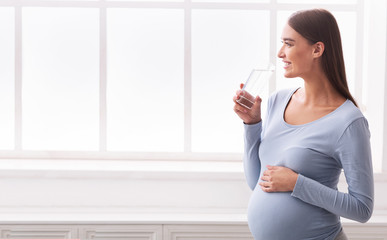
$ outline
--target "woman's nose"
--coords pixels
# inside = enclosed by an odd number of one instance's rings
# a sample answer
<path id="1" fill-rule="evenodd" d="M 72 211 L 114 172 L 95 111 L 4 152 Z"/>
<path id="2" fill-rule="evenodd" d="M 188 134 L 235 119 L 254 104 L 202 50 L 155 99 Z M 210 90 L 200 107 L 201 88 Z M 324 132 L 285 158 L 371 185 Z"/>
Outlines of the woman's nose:
<path id="1" fill-rule="evenodd" d="M 278 51 L 277 56 L 279 58 L 284 58 L 285 55 L 282 48 Z"/>

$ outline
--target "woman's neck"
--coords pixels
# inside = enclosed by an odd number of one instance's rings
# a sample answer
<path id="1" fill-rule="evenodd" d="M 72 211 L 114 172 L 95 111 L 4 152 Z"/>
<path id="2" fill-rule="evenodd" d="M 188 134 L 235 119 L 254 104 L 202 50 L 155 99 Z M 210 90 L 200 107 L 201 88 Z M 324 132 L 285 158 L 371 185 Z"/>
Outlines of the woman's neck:
<path id="1" fill-rule="evenodd" d="M 314 73 L 313 76 L 304 78 L 304 88 L 299 89 L 296 93 L 297 93 L 297 97 L 299 101 L 303 102 L 303 104 L 311 106 L 338 106 L 342 104 L 346 100 L 331 84 L 328 78 L 322 73 L 318 74 Z"/>

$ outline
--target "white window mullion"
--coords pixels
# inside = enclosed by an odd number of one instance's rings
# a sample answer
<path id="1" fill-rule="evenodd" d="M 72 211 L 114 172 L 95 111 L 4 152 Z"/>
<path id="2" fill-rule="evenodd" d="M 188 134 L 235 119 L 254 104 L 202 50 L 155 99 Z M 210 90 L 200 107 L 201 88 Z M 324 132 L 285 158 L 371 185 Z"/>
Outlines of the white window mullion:
<path id="1" fill-rule="evenodd" d="M 383 110 L 384 122 L 383 127 L 384 125 L 383 132 L 383 154 L 382 171 L 385 173 L 387 173 L 387 126 L 387 93 L 387 67 L 385 67 L 385 71 L 384 80 L 385 78 L 384 91 L 384 106 Z M 386 40 L 385 53 L 385 66 L 387 65 L 387 42 Z M 386 38 L 385 38 L 387 41 L 387 23 L 386 26 Z M 385 14 L 387 20 L 387 2 L 386 5 L 386 16 Z"/>
<path id="2" fill-rule="evenodd" d="M 99 132 L 100 130 L 99 137 L 99 150 L 104 152 L 107 148 L 107 91 L 106 93 L 107 87 L 107 55 L 106 51 L 107 41 L 107 32 L 106 27 L 107 25 L 106 20 L 107 22 L 106 11 L 105 0 L 101 0 L 100 13 L 100 34 L 99 32 L 100 40 L 99 44 L 100 52 L 100 87 L 99 91 L 100 93 L 99 100 L 100 98 L 99 114 L 100 118 L 99 123 Z"/>
<path id="3" fill-rule="evenodd" d="M 270 63 L 275 64 L 277 60 L 277 41 L 279 41 L 280 37 L 281 36 L 277 36 L 277 12 L 278 12 L 276 8 L 276 0 L 272 0 L 271 2 L 270 15 Z M 269 82 L 269 93 L 275 92 L 276 88 L 276 71 L 274 71 Z"/>
<path id="4" fill-rule="evenodd" d="M 362 91 L 363 82 L 362 84 L 363 78 L 363 51 L 357 51 L 356 54 L 356 58 L 355 89 L 354 97 L 355 97 L 360 108 L 363 110 L 363 93 L 362 95 L 363 89 Z M 364 32 L 364 4 L 363 0 L 358 0 L 358 6 L 356 14 L 357 21 L 356 36 L 356 49 L 362 49 L 362 46 L 364 46 L 364 40 L 363 36 Z"/>
<path id="5" fill-rule="evenodd" d="M 184 152 L 191 152 L 192 146 L 191 142 L 192 142 L 192 97 L 192 93 L 191 88 L 192 84 L 192 47 L 191 43 L 192 41 L 191 35 L 192 17 L 192 9 L 191 0 L 185 0 L 184 15 Z"/>
<path id="6" fill-rule="evenodd" d="M 22 151 L 22 9 L 21 5 L 15 5 L 15 151 Z"/>

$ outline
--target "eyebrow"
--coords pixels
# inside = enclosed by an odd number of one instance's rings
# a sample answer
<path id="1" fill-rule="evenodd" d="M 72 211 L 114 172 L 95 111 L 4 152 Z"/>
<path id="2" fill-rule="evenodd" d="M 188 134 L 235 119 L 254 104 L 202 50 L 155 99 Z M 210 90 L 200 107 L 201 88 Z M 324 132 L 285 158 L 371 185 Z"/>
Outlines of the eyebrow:
<path id="1" fill-rule="evenodd" d="M 283 38 L 282 41 L 291 41 L 295 42 L 295 40 L 290 38 Z"/>

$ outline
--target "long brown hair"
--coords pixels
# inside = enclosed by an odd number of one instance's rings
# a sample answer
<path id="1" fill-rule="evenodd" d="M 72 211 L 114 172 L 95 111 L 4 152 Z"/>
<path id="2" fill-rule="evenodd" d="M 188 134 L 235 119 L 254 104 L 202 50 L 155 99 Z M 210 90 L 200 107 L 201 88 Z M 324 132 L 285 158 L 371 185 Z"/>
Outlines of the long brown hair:
<path id="1" fill-rule="evenodd" d="M 340 32 L 335 18 L 330 12 L 324 9 L 313 9 L 309 10 L 304 10 L 296 12 L 289 17 L 288 24 L 291 27 L 312 44 L 319 42 L 324 42 L 325 48 L 322 57 L 322 67 L 332 86 L 344 97 L 352 101 L 357 106 L 356 102 L 350 93 L 347 82 L 344 61 Z"/>

